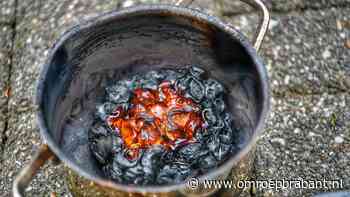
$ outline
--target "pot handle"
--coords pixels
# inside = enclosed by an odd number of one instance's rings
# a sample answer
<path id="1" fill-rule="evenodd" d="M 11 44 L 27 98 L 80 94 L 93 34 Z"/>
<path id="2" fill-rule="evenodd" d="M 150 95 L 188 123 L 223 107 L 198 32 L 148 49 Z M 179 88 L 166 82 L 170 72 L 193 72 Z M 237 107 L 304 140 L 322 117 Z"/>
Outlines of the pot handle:
<path id="1" fill-rule="evenodd" d="M 258 10 L 259 10 L 259 14 L 261 18 L 260 21 L 259 25 L 255 34 L 253 41 L 254 47 L 257 50 L 255 51 L 259 51 L 269 26 L 270 19 L 270 15 L 269 11 L 266 6 L 263 2 L 262 0 L 239 0 L 241 1 L 248 4 L 249 5 Z M 194 0 L 176 0 L 176 2 L 175 4 L 179 6 L 180 5 L 187 6 L 191 4 Z"/>
<path id="2" fill-rule="evenodd" d="M 33 178 L 37 173 L 42 166 L 49 160 L 53 160 L 57 162 L 58 162 L 58 160 L 55 155 L 50 149 L 47 144 L 43 144 L 36 153 L 31 162 L 31 163 L 24 167 L 17 176 L 13 184 L 13 196 L 16 197 L 22 197 L 26 196 L 24 194 L 25 190 L 30 183 Z"/>

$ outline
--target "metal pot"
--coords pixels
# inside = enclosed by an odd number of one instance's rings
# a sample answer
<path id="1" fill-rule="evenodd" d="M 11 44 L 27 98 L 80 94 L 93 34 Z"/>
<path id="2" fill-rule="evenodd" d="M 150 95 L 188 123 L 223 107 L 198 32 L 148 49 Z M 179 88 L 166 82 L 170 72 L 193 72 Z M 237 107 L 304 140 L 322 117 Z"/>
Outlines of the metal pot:
<path id="1" fill-rule="evenodd" d="M 257 139 L 262 130 L 269 108 L 269 87 L 266 69 L 257 54 L 269 25 L 269 12 L 261 0 L 243 0 L 259 10 L 262 18 L 252 46 L 240 32 L 216 18 L 196 10 L 184 7 L 193 1 L 180 0 L 174 5 L 154 5 L 133 7 L 105 14 L 76 26 L 61 36 L 51 50 L 48 60 L 44 66 L 39 80 L 36 100 L 38 121 L 41 135 L 45 142 L 34 157 L 32 162 L 22 170 L 14 182 L 13 193 L 15 197 L 24 196 L 25 189 L 42 165 L 49 160 L 62 161 L 67 167 L 67 178 L 69 187 L 74 195 L 79 196 L 208 196 L 217 190 L 200 187 L 194 190 L 187 188 L 186 183 L 164 186 L 143 186 L 118 184 L 107 180 L 100 176 L 86 146 L 85 136 L 87 136 L 84 125 L 75 130 L 64 128 L 63 124 L 71 112 L 80 107 L 79 98 L 84 97 L 89 92 L 93 94 L 87 95 L 93 102 L 98 96 L 98 92 L 103 88 L 96 85 L 96 72 L 109 73 L 109 70 L 116 70 L 120 74 L 112 76 L 115 80 L 127 73 L 132 73 L 138 71 L 161 68 L 171 65 L 177 67 L 184 65 L 199 65 L 203 67 L 230 89 L 228 103 L 230 110 L 234 117 L 234 123 L 239 128 L 240 150 L 222 165 L 199 178 L 199 184 L 204 180 L 225 179 L 239 167 L 239 162 L 244 163 L 249 151 L 253 149 Z"/>

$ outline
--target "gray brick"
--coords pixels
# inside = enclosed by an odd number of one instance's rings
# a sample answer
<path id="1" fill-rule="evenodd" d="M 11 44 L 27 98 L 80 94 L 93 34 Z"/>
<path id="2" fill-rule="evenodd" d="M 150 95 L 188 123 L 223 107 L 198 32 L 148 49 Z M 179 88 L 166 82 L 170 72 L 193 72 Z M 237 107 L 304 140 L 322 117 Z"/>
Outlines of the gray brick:
<path id="1" fill-rule="evenodd" d="M 273 109 L 265 131 L 258 144 L 255 166 L 256 180 L 300 180 L 301 177 L 304 180 L 343 180 L 344 190 L 350 189 L 350 168 L 349 164 L 350 160 L 350 100 L 349 94 L 343 94 L 331 95 L 325 94 L 314 96 L 298 96 L 287 98 L 276 98 L 273 102 Z M 316 189 L 314 190 L 291 188 L 282 191 L 266 190 L 258 190 L 257 196 L 309 196 L 321 192 L 327 191 L 326 189 Z M 335 191 L 341 189 L 333 189 L 328 191 Z"/>
<path id="2" fill-rule="evenodd" d="M 260 53 L 265 60 L 269 73 L 273 92 L 277 94 L 293 93 L 304 94 L 316 94 L 326 92 L 331 93 L 349 91 L 350 87 L 350 50 L 345 47 L 346 40 L 350 39 L 349 16 L 350 9 L 333 9 L 313 11 L 307 11 L 300 13 L 291 13 L 287 15 L 273 15 L 269 31 Z M 231 23 L 236 26 L 249 37 L 252 37 L 254 31 L 257 23 L 257 17 L 252 15 L 244 16 L 225 18 L 226 21 Z"/>

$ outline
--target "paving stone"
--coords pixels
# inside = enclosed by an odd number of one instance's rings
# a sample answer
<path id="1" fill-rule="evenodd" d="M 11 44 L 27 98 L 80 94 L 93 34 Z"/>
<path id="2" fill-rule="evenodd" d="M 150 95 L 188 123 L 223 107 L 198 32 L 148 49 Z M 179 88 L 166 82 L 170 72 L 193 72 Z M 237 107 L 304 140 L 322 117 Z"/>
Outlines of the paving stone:
<path id="1" fill-rule="evenodd" d="M 271 12 L 284 13 L 294 11 L 301 11 L 311 9 L 309 10 L 325 9 L 333 7 L 337 7 L 339 8 L 346 7 L 350 7 L 350 0 L 331 0 L 333 1 L 325 0 L 262 0 Z M 221 13 L 222 16 L 229 16 L 245 14 L 249 13 L 255 10 L 249 6 L 245 3 L 239 0 L 235 1 L 229 0 L 216 0 L 216 7 L 218 10 L 217 12 Z"/>
<path id="2" fill-rule="evenodd" d="M 216 3 L 216 7 L 218 10 L 217 12 L 221 14 L 221 16 L 231 16 L 241 14 L 246 14 L 254 11 L 254 9 L 245 3 L 241 1 L 237 0 L 238 1 L 226 0 L 217 0 Z M 265 5 L 270 8 L 271 7 L 271 3 L 267 1 L 264 1 Z"/>
<path id="3" fill-rule="evenodd" d="M 300 94 L 316 94 L 324 92 L 342 92 L 350 90 L 350 49 L 346 47 L 346 41 L 350 39 L 350 8 L 340 9 L 331 8 L 331 9 L 312 11 L 307 11 L 300 13 L 291 13 L 287 15 L 273 15 L 271 20 L 270 29 L 260 53 L 265 60 L 270 77 L 273 92 L 277 94 L 283 94 L 286 92 L 292 92 Z M 253 15 L 225 18 L 226 21 L 231 23 L 251 38 L 256 27 L 257 21 L 257 17 Z"/>
<path id="4" fill-rule="evenodd" d="M 2 164 L 3 171 L 0 172 L 1 179 L 0 184 L 1 195 L 6 196 L 11 196 L 12 184 L 16 175 L 31 159 L 34 154 L 38 149 L 41 143 L 38 130 L 36 124 L 35 114 L 31 111 L 21 112 L 16 112 L 12 111 L 11 117 L 9 123 L 10 127 L 6 134 L 8 138 L 5 145 Z M 68 196 L 69 194 L 66 187 L 63 176 L 63 170 L 61 166 L 46 165 L 34 179 L 26 190 L 27 196 L 44 196 L 56 191 L 58 196 Z"/>
<path id="5" fill-rule="evenodd" d="M 288 11 L 302 8 L 303 7 L 305 2 L 311 0 L 268 0 L 271 6 L 271 10 L 276 11 Z"/>
<path id="6" fill-rule="evenodd" d="M 213 15 L 221 16 L 221 13 L 219 7 L 218 2 L 214 0 L 196 0 L 198 1 L 194 1 L 190 6 L 191 8 L 195 8 L 200 10 L 206 13 Z"/>
<path id="7" fill-rule="evenodd" d="M 333 95 L 325 93 L 321 95 L 299 96 L 284 98 L 277 98 L 273 100 L 273 109 L 266 128 L 263 135 L 258 143 L 255 170 L 257 180 L 321 180 L 343 180 L 343 190 L 350 190 L 350 184 L 350 98 L 348 93 Z M 305 189 L 290 188 L 278 191 L 265 189 L 257 191 L 257 196 L 309 196 L 320 192 L 329 191 L 338 191 L 342 189 Z"/>
<path id="8" fill-rule="evenodd" d="M 38 132 L 32 101 L 35 91 L 36 81 L 41 67 L 48 53 L 48 50 L 61 33 L 80 21 L 97 15 L 103 12 L 116 9 L 117 5 L 117 1 L 95 1 L 91 0 L 59 1 L 51 0 L 47 1 L 30 0 L 26 1 L 19 1 L 18 10 L 14 56 L 14 63 L 12 67 L 11 81 L 12 93 L 9 105 L 10 113 L 9 128 L 6 133 L 7 141 L 4 145 L 3 158 L 5 159 L 2 165 L 1 177 L 6 177 L 1 179 L 1 195 L 10 196 L 10 192 L 15 175 L 28 163 L 31 157 L 41 142 Z M 63 196 L 68 195 L 62 176 L 61 167 L 55 169 L 52 165 L 48 165 L 38 176 L 28 189 L 28 196 L 43 196 L 52 191 L 56 191 L 58 196 Z"/>
<path id="9" fill-rule="evenodd" d="M 12 42 L 12 30 L 10 26 L 6 25 L 0 25 L 0 143 L 3 141 L 5 127 L 7 119 L 7 104 L 9 91 L 8 84 L 9 74 L 11 59 L 11 54 L 10 54 Z M 0 146 L 0 155 L 2 152 L 2 148 L 1 143 Z"/>
<path id="10" fill-rule="evenodd" d="M 350 8 L 342 9 L 333 9 L 314 11 L 307 11 L 301 14 L 295 14 L 287 16 L 275 18 L 272 22 L 271 26 L 272 28 L 265 45 L 263 49 L 263 56 L 266 57 L 271 75 L 272 83 L 275 92 L 281 92 L 287 90 L 300 93 L 311 94 L 326 92 L 348 91 L 350 88 L 350 50 L 345 47 L 346 40 L 350 38 L 350 27 L 339 27 L 338 23 L 348 23 L 350 20 L 350 15 L 348 15 Z"/>
<path id="11" fill-rule="evenodd" d="M 2 106 L 6 104 L 7 97 L 5 93 L 6 93 L 8 79 L 8 75 L 11 61 L 11 56 L 12 36 L 12 29 L 10 26 L 6 25 L 0 25 L 0 106 Z"/>
<path id="12" fill-rule="evenodd" d="M 287 11 L 296 10 L 317 9 L 322 9 L 334 7 L 342 8 L 343 7 L 349 7 L 350 5 L 350 0 L 300 0 L 270 0 L 272 5 L 272 9 L 275 11 Z"/>
<path id="13" fill-rule="evenodd" d="M 332 7 L 342 8 L 345 7 L 350 7 L 350 0 L 292 0 L 263 0 L 263 1 L 270 11 L 280 13 L 285 13 L 293 11 L 314 10 L 331 8 Z M 224 0 L 216 0 L 218 11 L 220 13 L 224 16 L 230 16 L 240 14 L 244 14 L 255 10 L 240 1 Z"/>
<path id="14" fill-rule="evenodd" d="M 212 14 L 219 14 L 218 11 L 219 11 L 217 1 L 209 0 L 202 0 L 198 1 L 198 0 L 193 2 L 188 6 L 191 8 L 199 9 L 202 11 Z M 127 1 L 122 1 L 119 3 L 119 7 L 128 7 L 130 6 L 144 4 L 142 5 L 155 4 L 162 4 L 173 5 L 178 1 L 176 0 L 125 0 Z"/>
<path id="15" fill-rule="evenodd" d="M 3 142 L 6 140 L 4 132 L 5 132 L 7 123 L 8 115 L 7 111 L 8 91 L 8 86 L 9 72 L 11 60 L 11 56 L 10 52 L 11 50 L 12 30 L 10 26 L 4 25 L 0 25 L 0 165 L 2 166 L 1 163 L 2 159 L 3 160 L 2 154 L 4 146 L 3 147 Z M 1 192 L 5 184 L 3 178 L 1 178 L 0 181 L 0 190 Z M 4 167 L 0 167 L 0 175 L 4 171 Z"/>
<path id="16" fill-rule="evenodd" d="M 0 23 L 9 23 L 13 22 L 14 17 L 15 13 L 15 1 L 17 0 L 1 0 L 0 3 Z"/>
<path id="17" fill-rule="evenodd" d="M 225 0 L 194 0 L 190 6 L 188 7 L 199 9 L 202 11 L 215 15 L 220 16 L 233 14 L 238 13 L 242 13 L 251 11 L 250 7 L 246 4 L 239 1 Z M 129 1 L 124 1 L 124 4 L 129 4 L 129 2 L 135 2 L 136 4 L 145 3 L 152 3 L 171 4 L 175 4 L 173 3 L 177 0 L 127 0 Z"/>

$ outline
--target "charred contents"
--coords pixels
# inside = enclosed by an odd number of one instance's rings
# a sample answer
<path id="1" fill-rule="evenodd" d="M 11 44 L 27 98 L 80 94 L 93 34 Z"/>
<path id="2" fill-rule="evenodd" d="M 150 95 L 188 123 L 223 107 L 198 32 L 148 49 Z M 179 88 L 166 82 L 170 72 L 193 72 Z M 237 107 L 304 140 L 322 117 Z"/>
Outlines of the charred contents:
<path id="1" fill-rule="evenodd" d="M 235 139 L 236 133 L 232 124 L 232 118 L 226 109 L 225 94 L 225 88 L 216 80 L 212 78 L 202 69 L 198 67 L 191 67 L 179 70 L 165 69 L 140 74 L 114 83 L 106 88 L 104 102 L 96 108 L 96 117 L 93 124 L 89 130 L 89 148 L 106 176 L 112 180 L 120 183 L 146 185 L 180 183 L 189 177 L 198 176 L 205 173 L 221 164 L 236 150 Z"/>

